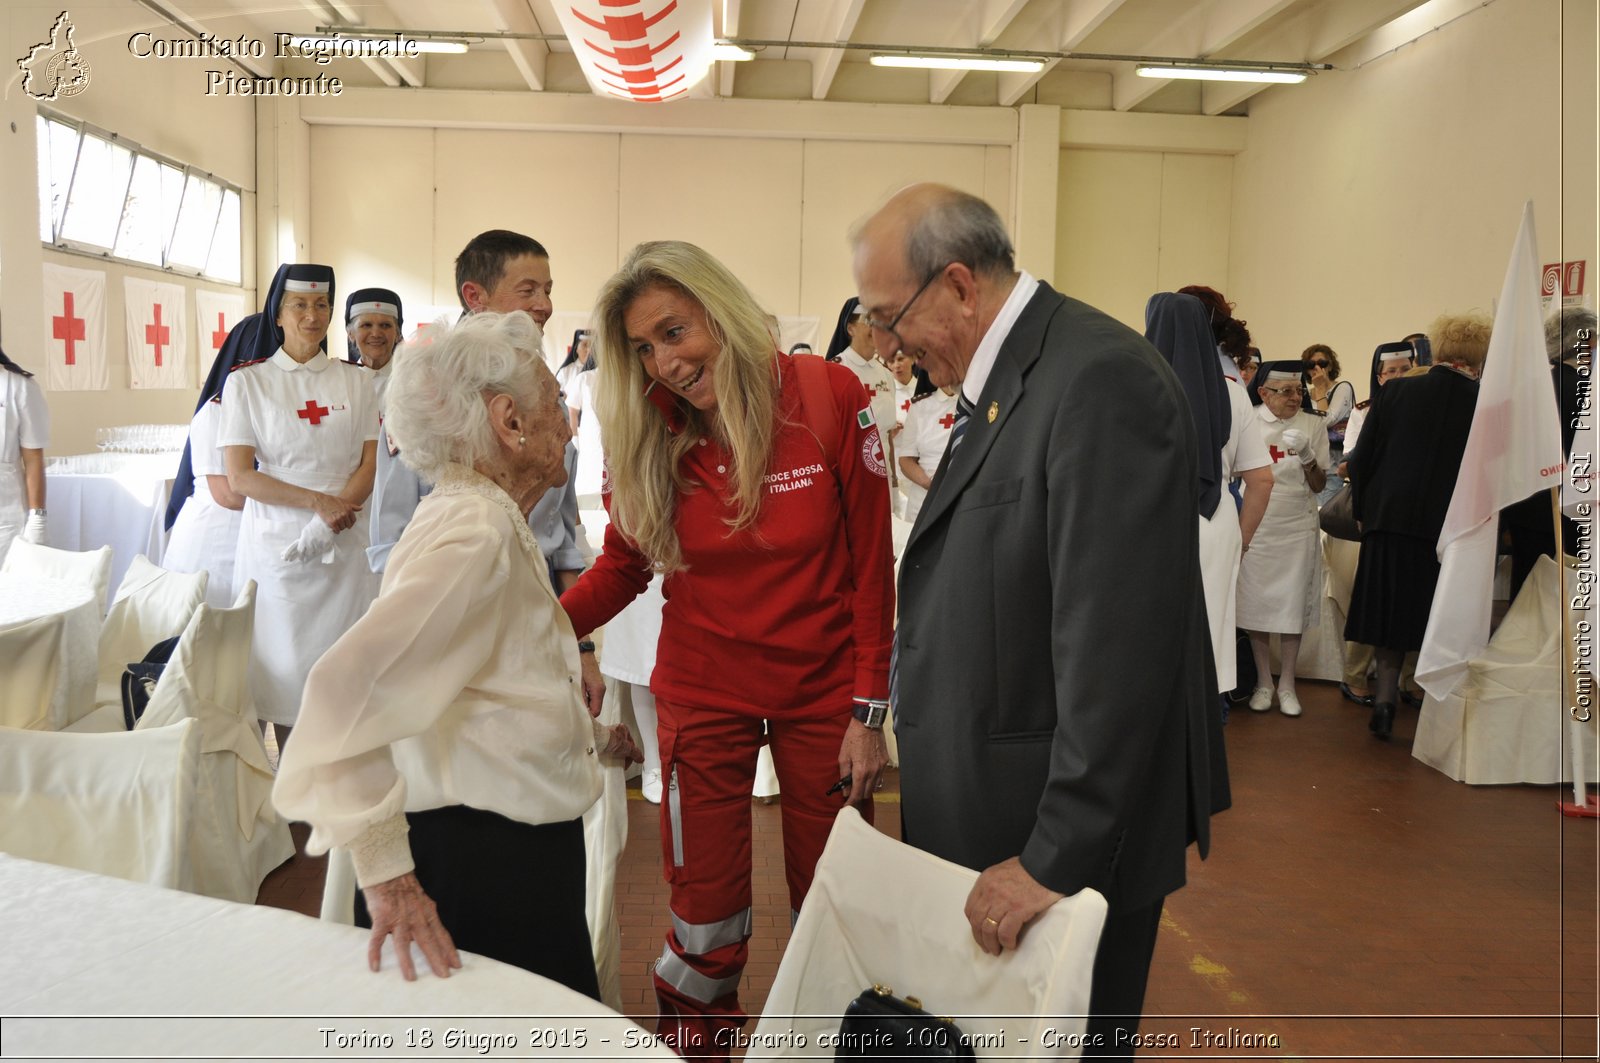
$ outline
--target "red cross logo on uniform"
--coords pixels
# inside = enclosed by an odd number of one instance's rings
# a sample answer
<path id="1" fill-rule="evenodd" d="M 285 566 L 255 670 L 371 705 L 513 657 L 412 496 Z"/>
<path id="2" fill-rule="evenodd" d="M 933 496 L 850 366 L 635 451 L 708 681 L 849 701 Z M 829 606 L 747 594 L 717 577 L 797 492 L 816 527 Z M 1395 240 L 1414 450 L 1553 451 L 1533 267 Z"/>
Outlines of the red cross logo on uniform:
<path id="1" fill-rule="evenodd" d="M 145 342 L 154 347 L 154 364 L 158 367 L 162 366 L 162 345 L 170 342 L 170 327 L 161 323 L 162 306 L 159 302 L 154 304 L 154 323 L 145 325 Z"/>
<path id="2" fill-rule="evenodd" d="M 875 397 L 879 390 L 876 386 L 868 384 L 865 388 L 870 399 Z"/>
<path id="3" fill-rule="evenodd" d="M 1269 445 L 1269 452 L 1275 464 L 1288 456 L 1288 452 L 1279 450 L 1276 445 Z"/>
<path id="4" fill-rule="evenodd" d="M 956 419 L 953 412 L 948 412 L 940 418 L 938 423 L 943 427 L 948 430 L 952 428 Z"/>
<path id="5" fill-rule="evenodd" d="M 911 400 L 909 398 L 902 401 L 900 407 L 902 413 L 907 413 L 911 404 Z"/>
<path id="6" fill-rule="evenodd" d="M 319 424 L 321 419 L 329 413 L 328 408 L 320 406 L 313 400 L 308 400 L 304 408 L 298 411 L 297 415 L 308 420 L 314 426 Z"/>
<path id="7" fill-rule="evenodd" d="M 63 315 L 52 317 L 53 338 L 65 341 L 65 364 L 70 366 L 75 364 L 75 342 L 86 338 L 86 319 L 76 317 L 74 313 L 75 296 L 73 292 L 68 291 L 63 293 Z"/>
<path id="8" fill-rule="evenodd" d="M 225 341 L 229 331 L 225 323 L 225 312 L 218 312 L 218 319 L 217 328 L 211 335 L 211 340 L 215 351 L 219 351 Z"/>

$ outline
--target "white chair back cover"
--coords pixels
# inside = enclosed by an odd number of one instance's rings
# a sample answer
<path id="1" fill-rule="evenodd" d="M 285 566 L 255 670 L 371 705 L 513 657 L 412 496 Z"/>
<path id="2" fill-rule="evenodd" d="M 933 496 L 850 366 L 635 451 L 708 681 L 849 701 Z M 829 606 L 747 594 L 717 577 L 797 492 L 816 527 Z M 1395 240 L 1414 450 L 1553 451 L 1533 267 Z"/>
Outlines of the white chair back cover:
<path id="1" fill-rule="evenodd" d="M 201 731 L 193 720 L 179 723 L 134 734 L 73 734 L 0 729 L 0 851 L 24 858 L 176 889 L 190 888 L 189 840 L 195 807 Z"/>
<path id="2" fill-rule="evenodd" d="M 846 807 L 837 818 L 753 1036 L 747 1059 L 834 1058 L 833 1037 L 848 1003 L 873 984 L 888 986 L 900 997 L 917 997 L 931 1014 L 950 1017 L 977 1042 L 977 1057 L 1005 1054 L 983 1045 L 1003 1037 L 1007 1052 L 1014 1052 L 1020 1036 L 1034 1046 L 1047 1026 L 1064 1042 L 1083 1032 L 1093 965 L 1106 910 L 1104 897 L 1089 888 L 1052 906 L 1027 928 L 1018 949 L 993 958 L 974 942 L 962 908 L 978 874 L 891 839 L 869 826 L 854 809 Z M 1077 1058 L 1078 1051 L 1057 1048 L 1050 1058 Z"/>
<path id="3" fill-rule="evenodd" d="M 231 609 L 214 609 L 202 602 L 196 607 L 134 733 L 191 718 L 200 724 L 202 759 L 191 851 L 194 893 L 253 904 L 265 875 L 294 854 L 288 826 L 271 805 L 272 774 L 249 693 L 248 672 L 254 620 L 255 582 L 248 581 Z"/>
<path id="4" fill-rule="evenodd" d="M 1450 695 L 1440 701 L 1428 695 L 1419 714 L 1412 756 L 1456 780 L 1472 784 L 1548 784 L 1571 781 L 1572 763 L 1562 750 L 1567 718 L 1561 692 L 1562 645 L 1560 573 L 1553 558 L 1541 557 L 1484 650 L 1468 664 L 1467 673 Z M 1585 760 L 1588 783 L 1596 780 L 1596 764 L 1592 757 Z"/>
<path id="5" fill-rule="evenodd" d="M 59 677 L 62 616 L 54 615 L 10 625 L 0 628 L 0 726 L 21 729 L 51 730 L 50 714 Z"/>
<path id="6" fill-rule="evenodd" d="M 98 655 L 99 665 L 96 706 L 121 702 L 121 676 L 129 663 L 141 660 L 154 644 L 181 634 L 198 606 L 204 599 L 209 574 L 204 571 L 192 574 L 169 572 L 139 554 L 132 561 L 117 592 L 102 629 Z"/>
<path id="7" fill-rule="evenodd" d="M 7 572 L 15 571 L 48 577 L 91 588 L 94 592 L 102 616 L 107 602 L 113 554 L 111 547 L 103 546 L 96 550 L 82 552 L 62 550 L 30 543 L 18 538 L 13 543 L 0 570 Z"/>

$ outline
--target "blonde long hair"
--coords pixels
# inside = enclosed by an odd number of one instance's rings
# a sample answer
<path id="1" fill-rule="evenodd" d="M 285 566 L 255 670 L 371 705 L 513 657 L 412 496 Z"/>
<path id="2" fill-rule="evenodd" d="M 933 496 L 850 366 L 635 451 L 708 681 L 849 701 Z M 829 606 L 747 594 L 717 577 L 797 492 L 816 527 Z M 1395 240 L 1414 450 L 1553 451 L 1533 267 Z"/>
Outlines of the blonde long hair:
<path id="1" fill-rule="evenodd" d="M 671 573 L 685 568 L 675 523 L 679 494 L 703 488 L 681 474 L 680 461 L 702 438 L 715 437 L 732 455 L 730 502 L 738 508 L 728 524 L 731 534 L 755 523 L 771 458 L 777 418 L 777 354 L 763 311 L 745 285 L 719 261 L 699 247 L 682 241 L 653 241 L 637 245 L 597 298 L 594 327 L 599 377 L 596 408 L 606 445 L 612 521 L 661 572 Z M 712 382 L 717 400 L 716 416 L 707 416 L 679 397 L 674 402 L 684 424 L 675 434 L 646 393 L 653 384 L 628 344 L 624 315 L 635 299 L 655 286 L 672 289 L 696 301 L 706 312 L 710 332 L 721 348 Z"/>

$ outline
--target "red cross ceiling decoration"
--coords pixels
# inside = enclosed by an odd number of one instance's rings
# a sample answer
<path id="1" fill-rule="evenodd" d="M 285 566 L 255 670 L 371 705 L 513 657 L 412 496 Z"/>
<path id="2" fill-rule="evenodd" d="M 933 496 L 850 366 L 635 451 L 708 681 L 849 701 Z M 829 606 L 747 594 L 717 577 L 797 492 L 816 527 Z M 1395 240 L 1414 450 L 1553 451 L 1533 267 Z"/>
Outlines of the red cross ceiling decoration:
<path id="1" fill-rule="evenodd" d="M 711 0 L 557 0 L 556 6 L 563 28 L 594 92 L 633 102 L 661 102 L 684 97 L 711 70 L 714 43 Z"/>

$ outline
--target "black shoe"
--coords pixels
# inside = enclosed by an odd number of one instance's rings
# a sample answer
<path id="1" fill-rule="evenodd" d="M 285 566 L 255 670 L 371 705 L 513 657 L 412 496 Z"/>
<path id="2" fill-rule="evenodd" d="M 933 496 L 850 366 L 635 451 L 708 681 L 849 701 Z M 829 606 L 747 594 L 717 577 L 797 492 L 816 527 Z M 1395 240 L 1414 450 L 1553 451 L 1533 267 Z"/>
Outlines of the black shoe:
<path id="1" fill-rule="evenodd" d="M 1409 706 L 1420 709 L 1423 702 L 1422 698 L 1407 691 L 1402 690 L 1400 694 L 1400 698 L 1403 703 Z"/>
<path id="2" fill-rule="evenodd" d="M 1356 695 L 1347 683 L 1341 681 L 1338 688 L 1345 699 L 1362 706 L 1369 707 L 1375 705 L 1375 696 L 1371 694 L 1361 695 Z"/>
<path id="3" fill-rule="evenodd" d="M 1396 710 L 1394 705 L 1389 703 L 1377 703 L 1374 708 L 1369 724 L 1369 729 L 1378 739 L 1387 741 L 1391 735 Z"/>

